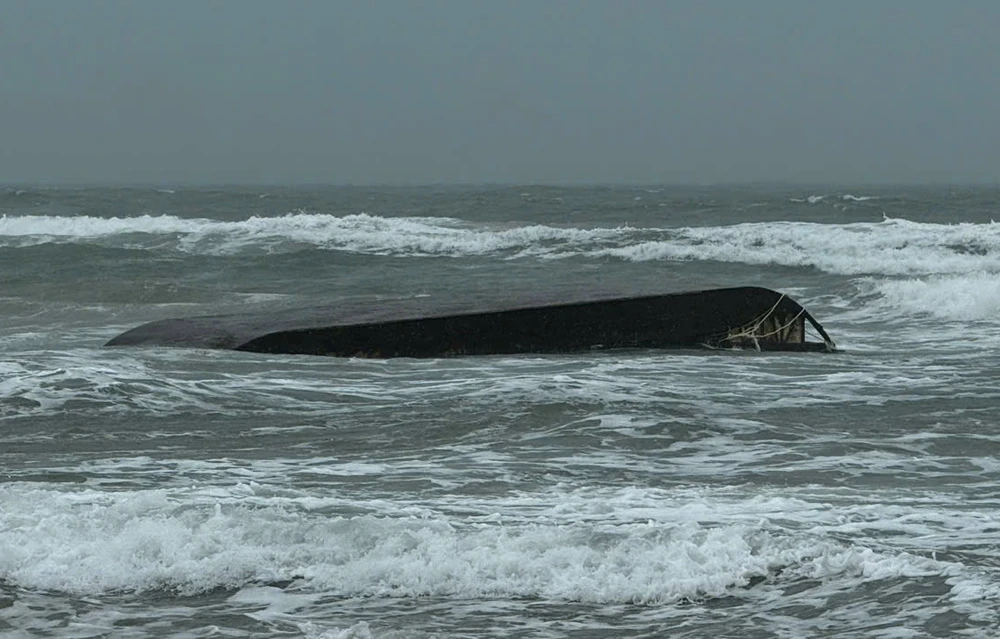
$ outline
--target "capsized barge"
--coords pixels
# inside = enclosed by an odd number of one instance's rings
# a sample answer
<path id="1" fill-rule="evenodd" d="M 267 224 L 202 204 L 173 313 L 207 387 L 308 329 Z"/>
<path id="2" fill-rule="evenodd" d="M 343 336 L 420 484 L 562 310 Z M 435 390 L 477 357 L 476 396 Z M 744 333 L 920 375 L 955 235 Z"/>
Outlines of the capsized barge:
<path id="1" fill-rule="evenodd" d="M 262 353 L 378 358 L 407 357 L 421 358 L 472 355 L 533 353 L 561 353 L 604 349 L 737 348 L 767 351 L 834 351 L 836 346 L 821 326 L 803 307 L 783 293 L 759 287 L 740 287 L 658 295 L 589 299 L 559 303 L 527 303 L 510 308 L 468 308 L 458 300 L 445 301 L 428 298 L 415 298 L 276 311 L 159 320 L 134 328 L 110 340 L 107 346 L 163 346 L 224 349 Z M 819 341 L 809 340 L 808 328 L 814 329 Z"/>

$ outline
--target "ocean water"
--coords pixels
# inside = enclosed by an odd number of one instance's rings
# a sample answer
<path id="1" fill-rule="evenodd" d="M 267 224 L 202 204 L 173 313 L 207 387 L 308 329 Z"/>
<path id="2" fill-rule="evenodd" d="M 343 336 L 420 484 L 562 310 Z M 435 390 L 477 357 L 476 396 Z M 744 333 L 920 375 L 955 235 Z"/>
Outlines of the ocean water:
<path id="1" fill-rule="evenodd" d="M 706 637 L 1000 637 L 1000 363 L 1000 191 L 993 187 L 524 188 L 8 188 L 0 192 L 0 635 L 7 637 Z M 628 351 L 419 360 L 361 360 L 178 349 L 103 348 L 108 339 L 143 322 L 168 317 L 424 295 L 502 297 L 512 290 L 584 289 L 672 291 L 753 284 L 788 292 L 820 321 L 842 350 L 836 354 L 676 351 Z"/>

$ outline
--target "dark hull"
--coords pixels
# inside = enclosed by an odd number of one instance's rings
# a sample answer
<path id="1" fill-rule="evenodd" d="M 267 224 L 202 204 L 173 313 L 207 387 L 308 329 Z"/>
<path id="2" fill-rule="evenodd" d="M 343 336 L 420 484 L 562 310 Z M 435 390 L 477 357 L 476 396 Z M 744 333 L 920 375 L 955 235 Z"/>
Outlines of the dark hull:
<path id="1" fill-rule="evenodd" d="M 230 349 L 253 352 L 384 358 L 529 353 L 553 353 L 622 348 L 746 347 L 762 350 L 812 351 L 833 349 L 833 342 L 805 310 L 787 296 L 765 288 L 745 287 L 670 294 L 534 305 L 503 309 L 462 309 L 460 303 L 411 300 L 362 305 L 290 310 L 254 315 L 225 315 L 163 320 L 146 324 L 115 337 L 107 345 L 171 346 Z M 822 342 L 806 341 L 806 321 L 817 330 Z"/>

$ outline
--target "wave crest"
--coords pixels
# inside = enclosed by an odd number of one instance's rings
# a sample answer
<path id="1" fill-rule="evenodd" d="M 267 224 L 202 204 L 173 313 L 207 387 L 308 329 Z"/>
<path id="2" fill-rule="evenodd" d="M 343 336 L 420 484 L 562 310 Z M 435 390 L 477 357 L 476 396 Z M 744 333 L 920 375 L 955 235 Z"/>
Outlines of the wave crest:
<path id="1" fill-rule="evenodd" d="M 907 276 L 1000 271 L 1000 225 L 993 223 L 935 224 L 888 218 L 880 222 L 841 224 L 794 222 L 757 222 L 723 226 L 663 228 L 649 227 L 576 228 L 539 225 L 507 226 L 474 224 L 453 218 L 423 217 L 385 217 L 363 214 L 341 216 L 300 212 L 278 217 L 255 217 L 233 222 L 148 215 L 126 218 L 35 216 L 0 216 L 0 246 L 25 246 L 44 243 L 92 243 L 148 250 L 168 250 L 199 254 L 231 254 L 243 252 L 279 252 L 313 248 L 375 255 L 522 258 L 552 259 L 574 257 L 636 261 L 705 261 L 814 268 L 834 274 Z"/>
<path id="2" fill-rule="evenodd" d="M 7 509 L 0 515 L 0 542 L 10 551 L 0 556 L 0 579 L 28 588 L 88 594 L 169 590 L 189 594 L 292 580 L 297 588 L 354 597 L 481 596 L 530 597 L 569 601 L 652 604 L 721 596 L 769 577 L 795 581 L 833 578 L 853 582 L 917 576 L 958 576 L 964 566 L 891 551 L 878 553 L 862 545 L 845 545 L 829 536 L 783 528 L 773 523 L 805 511 L 816 514 L 818 505 L 789 499 L 706 500 L 680 504 L 658 492 L 626 490 L 604 495 L 568 494 L 571 503 L 538 508 L 527 518 L 489 513 L 459 516 L 409 507 L 344 517 L 306 506 L 316 498 L 306 498 L 300 506 L 285 491 L 281 498 L 256 494 L 265 488 L 251 483 L 234 487 L 118 493 L 84 489 L 65 492 L 14 485 L 0 488 Z M 833 517 L 820 506 L 818 514 L 829 528 Z M 577 512 L 572 503 L 585 501 Z M 750 514 L 734 515 L 741 507 Z"/>

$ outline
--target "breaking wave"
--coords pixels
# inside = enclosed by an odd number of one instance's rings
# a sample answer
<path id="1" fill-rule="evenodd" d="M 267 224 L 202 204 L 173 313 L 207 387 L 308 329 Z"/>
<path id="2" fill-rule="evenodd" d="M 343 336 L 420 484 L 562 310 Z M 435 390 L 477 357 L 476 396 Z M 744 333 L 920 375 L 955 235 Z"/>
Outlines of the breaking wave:
<path id="1" fill-rule="evenodd" d="M 283 251 L 305 246 L 359 253 L 398 255 L 457 256 L 479 255 L 524 250 L 545 254 L 547 246 L 589 245 L 630 233 L 631 229 L 592 229 L 560 228 L 538 225 L 500 229 L 473 229 L 458 219 L 439 217 L 383 217 L 365 214 L 340 216 L 300 212 L 278 217 L 255 217 L 235 222 L 148 215 L 125 218 L 34 216 L 0 216 L 0 246 L 25 246 L 43 243 L 102 242 L 131 248 L 170 249 L 191 253 L 230 254 L 245 250 Z"/>
<path id="2" fill-rule="evenodd" d="M 995 320 L 1000 317 L 1000 274 L 982 271 L 960 275 L 949 275 L 906 279 L 866 280 L 860 284 L 863 292 L 878 295 L 877 304 L 894 313 L 931 316 L 939 319 L 960 321 Z"/>
<path id="3" fill-rule="evenodd" d="M 126 218 L 35 216 L 0 216 L 0 246 L 26 246 L 44 243 L 87 242 L 149 250 L 167 250 L 199 254 L 230 254 L 245 251 L 279 252 L 312 248 L 381 255 L 418 256 L 492 256 L 504 259 L 531 258 L 550 259 L 575 257 L 648 261 L 711 261 L 815 268 L 833 274 L 908 276 L 1000 272 L 1000 225 L 993 223 L 936 224 L 887 218 L 879 222 L 840 224 L 797 222 L 760 222 L 721 226 L 664 228 L 647 227 L 579 228 L 542 225 L 510 226 L 477 225 L 454 218 L 422 217 L 385 217 L 363 214 L 342 216 L 308 213 L 295 213 L 279 217 L 255 217 L 235 222 L 148 215 Z"/>
<path id="4" fill-rule="evenodd" d="M 767 579 L 790 583 L 837 581 L 840 588 L 869 581 L 937 576 L 950 582 L 952 600 L 990 596 L 989 587 L 958 562 L 938 560 L 888 548 L 877 549 L 865 545 L 865 527 L 898 526 L 956 534 L 950 527 L 973 526 L 968 533 L 985 534 L 986 523 L 959 517 L 952 521 L 921 521 L 919 508 L 889 509 L 876 521 L 852 523 L 860 514 L 797 499 L 758 497 L 747 499 L 630 488 L 607 491 L 555 489 L 557 495 L 523 494 L 473 503 L 465 500 L 458 513 L 383 500 L 370 501 L 364 513 L 345 515 L 331 513 L 338 500 L 248 482 L 234 486 L 113 492 L 89 489 L 61 490 L 17 484 L 0 486 L 5 508 L 0 514 L 0 580 L 26 588 L 92 595 L 113 592 L 173 591 L 186 594 L 291 582 L 295 589 L 352 597 L 458 596 L 463 597 L 527 597 L 569 601 L 654 604 L 723 596 Z M 859 542 L 837 542 L 838 532 L 850 531 Z"/>
<path id="5" fill-rule="evenodd" d="M 830 196 L 817 194 L 815 195 L 811 195 L 801 198 L 789 198 L 789 201 L 799 203 L 817 204 L 825 200 Z M 879 199 L 879 196 L 859 196 L 851 194 L 844 194 L 839 196 L 839 200 L 850 202 L 862 202 Z"/>
<path id="6" fill-rule="evenodd" d="M 878 223 L 822 224 L 796 222 L 751 223 L 720 227 L 694 227 L 662 232 L 668 237 L 600 250 L 594 253 L 636 261 L 661 260 L 711 260 L 762 265 L 813 267 L 829 273 L 845 275 L 879 274 L 896 276 L 983 271 L 1000 271 L 1000 225 L 967 223 L 948 225 L 888 219 Z"/>

